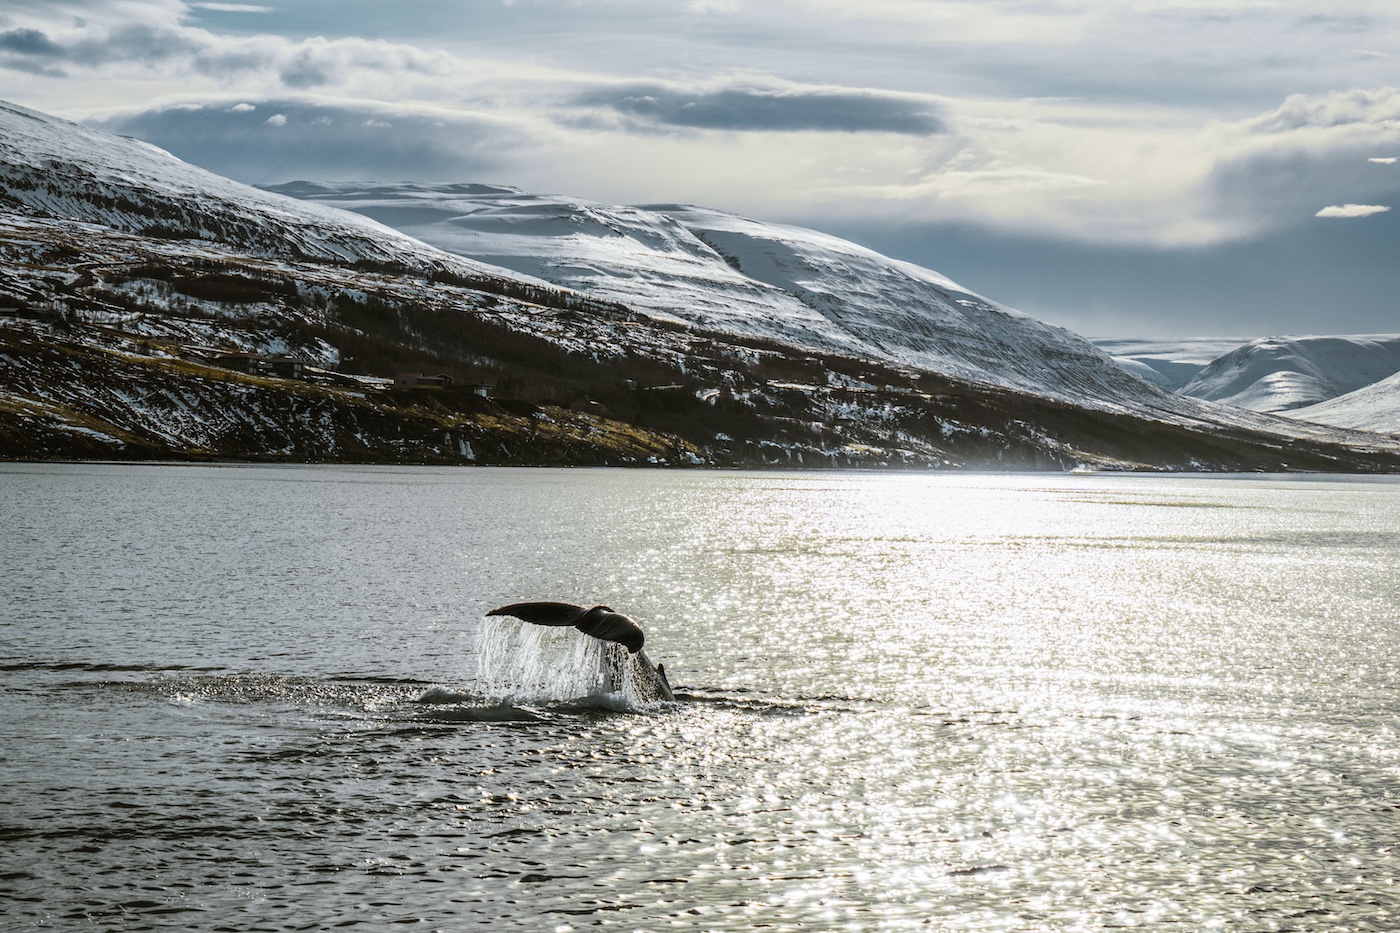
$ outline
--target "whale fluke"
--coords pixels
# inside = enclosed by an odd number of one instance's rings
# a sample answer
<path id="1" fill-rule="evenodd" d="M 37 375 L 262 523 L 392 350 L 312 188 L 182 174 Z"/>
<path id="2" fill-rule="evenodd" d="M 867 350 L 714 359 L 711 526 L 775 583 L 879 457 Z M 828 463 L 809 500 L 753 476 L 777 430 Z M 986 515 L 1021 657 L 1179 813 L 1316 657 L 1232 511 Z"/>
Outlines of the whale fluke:
<path id="1" fill-rule="evenodd" d="M 487 616 L 510 616 L 529 623 L 547 626 L 571 626 L 584 633 L 603 640 L 621 644 L 634 654 L 642 650 L 646 638 L 641 628 L 633 619 L 606 606 L 583 607 L 561 602 L 522 602 L 503 606 L 486 613 Z"/>
<path id="2" fill-rule="evenodd" d="M 675 697 L 663 667 L 652 663 L 644 650 L 645 637 L 641 628 L 633 619 L 606 606 L 583 607 L 562 602 L 522 602 L 502 606 L 487 612 L 487 616 L 509 616 L 528 623 L 546 626 L 570 626 L 592 637 L 624 647 L 629 654 L 618 651 L 609 655 L 609 681 L 613 689 L 619 689 L 625 681 L 644 703 L 659 700 L 673 701 Z"/>

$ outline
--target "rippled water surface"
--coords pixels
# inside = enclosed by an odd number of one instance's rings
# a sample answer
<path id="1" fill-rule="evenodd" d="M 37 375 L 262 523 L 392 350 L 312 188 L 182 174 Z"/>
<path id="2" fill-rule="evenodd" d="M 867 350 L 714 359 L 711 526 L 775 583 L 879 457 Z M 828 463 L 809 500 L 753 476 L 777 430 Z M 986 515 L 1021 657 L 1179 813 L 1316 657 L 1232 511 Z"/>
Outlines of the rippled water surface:
<path id="1" fill-rule="evenodd" d="M 390 929 L 655 930 L 1392 930 L 1400 928 L 1400 697 L 1393 660 L 1400 655 L 1400 482 L 1349 478 L 920 475 L 6 465 L 0 481 L 0 928 L 254 930 Z M 651 657 L 666 662 L 679 702 L 637 709 L 588 687 L 582 634 L 482 622 L 484 610 L 522 598 L 604 602 L 643 620 Z M 503 649 L 547 681 L 502 700 L 499 669 L 480 666 Z"/>

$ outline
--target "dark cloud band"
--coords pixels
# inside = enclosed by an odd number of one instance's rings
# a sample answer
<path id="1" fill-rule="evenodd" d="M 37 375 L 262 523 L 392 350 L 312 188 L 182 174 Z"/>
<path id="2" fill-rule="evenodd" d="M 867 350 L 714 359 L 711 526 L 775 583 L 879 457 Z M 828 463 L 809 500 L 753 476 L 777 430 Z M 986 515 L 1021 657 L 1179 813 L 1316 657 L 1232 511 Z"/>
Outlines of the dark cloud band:
<path id="1" fill-rule="evenodd" d="M 516 128 L 469 114 L 451 118 L 441 115 L 329 105 L 284 99 L 234 105 L 175 106 L 110 117 L 93 123 L 106 131 L 135 136 L 153 143 L 196 165 L 248 183 L 268 183 L 302 179 L 331 180 L 382 178 L 397 180 L 461 180 L 496 174 L 530 144 Z"/>
<path id="2" fill-rule="evenodd" d="M 916 98 L 867 92 L 741 88 L 689 92 L 659 85 L 630 85 L 625 87 L 600 89 L 575 97 L 575 104 L 586 107 L 602 107 L 651 124 L 702 129 L 779 132 L 808 131 L 859 133 L 874 132 L 913 135 L 935 135 L 947 131 L 945 122 L 930 102 Z"/>
<path id="3" fill-rule="evenodd" d="M 63 55 L 63 49 L 42 32 L 34 29 L 15 29 L 0 33 L 0 51 L 21 55 L 43 58 L 54 58 Z"/>

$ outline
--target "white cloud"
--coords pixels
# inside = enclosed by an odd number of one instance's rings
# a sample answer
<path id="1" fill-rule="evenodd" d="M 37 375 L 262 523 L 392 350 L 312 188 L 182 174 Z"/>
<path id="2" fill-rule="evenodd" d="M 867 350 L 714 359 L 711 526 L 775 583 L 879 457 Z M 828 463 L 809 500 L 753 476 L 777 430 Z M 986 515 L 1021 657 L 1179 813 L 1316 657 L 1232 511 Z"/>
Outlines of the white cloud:
<path id="1" fill-rule="evenodd" d="M 218 12 L 265 14 L 273 12 L 274 8 L 267 6 L 231 3 L 207 2 L 191 3 L 192 8 Z"/>
<path id="2" fill-rule="evenodd" d="M 1355 88 L 1344 91 L 1318 95 L 1291 94 L 1277 110 L 1251 121 L 1250 126 L 1260 132 L 1285 132 L 1307 128 L 1336 127 L 1351 125 L 1372 125 L 1400 120 L 1400 89 L 1391 87 Z"/>
<path id="3" fill-rule="evenodd" d="M 1325 218 L 1360 218 L 1390 211 L 1391 207 L 1379 205 L 1366 205 L 1349 203 L 1343 205 L 1326 207 L 1318 211 L 1315 216 Z"/>
<path id="4" fill-rule="evenodd" d="M 200 125 L 211 134 L 216 111 L 230 128 L 256 106 L 283 140 L 335 126 L 338 139 L 393 138 L 398 155 L 379 143 L 364 151 L 384 159 L 378 176 L 465 180 L 438 174 L 500 164 L 511 175 L 492 180 L 622 202 L 687 200 L 822 226 L 827 218 L 965 223 L 1081 241 L 1180 246 L 1224 242 L 1296 222 L 1322 203 L 1383 203 L 1400 196 L 1400 182 L 1369 168 L 1370 153 L 1400 149 L 1400 90 L 1360 83 L 1366 63 L 1335 93 L 1254 96 L 1257 70 L 1235 62 L 1240 30 L 1259 33 L 1301 63 L 1288 81 L 1333 82 L 1337 71 L 1308 71 L 1335 48 L 1293 22 L 1316 11 L 1299 0 L 1251 0 L 1221 17 L 1215 0 L 1075 0 L 952 2 L 871 0 L 857 8 L 842 0 L 694 0 L 633 24 L 619 41 L 615 26 L 651 0 L 611 0 L 604 4 L 472 5 L 484 38 L 437 23 L 414 40 L 278 35 L 281 12 L 271 5 L 163 0 L 0 0 L 0 96 L 81 119 L 139 108 L 164 113 L 177 104 L 208 103 Z M 1357 21 L 1328 20 L 1314 30 L 1354 47 L 1362 24 L 1369 42 L 1400 35 L 1400 15 L 1341 0 Z M 199 26 L 192 9 L 258 11 L 260 32 L 222 34 Z M 276 180 L 263 152 L 251 146 L 223 168 L 256 180 Z M 178 149 L 174 116 L 150 124 L 172 134 L 153 141 Z M 506 128 L 500 140 L 476 139 L 484 126 Z M 562 22 L 542 34 L 537 27 L 546 12 Z M 455 164 L 447 154 L 454 143 L 471 156 Z M 366 3 L 364 30 L 376 35 L 374 16 Z M 296 159 L 289 145 L 278 166 Z M 375 167 L 358 161 L 359 178 Z"/>
<path id="5" fill-rule="evenodd" d="M 1400 161 L 1400 157 L 1370 157 L 1367 161 L 1377 164 L 1390 165 L 1394 164 L 1398 161 Z"/>
<path id="6" fill-rule="evenodd" d="M 687 9 L 696 14 L 719 13 L 729 14 L 738 12 L 742 5 L 741 0 L 688 0 Z"/>
<path id="7" fill-rule="evenodd" d="M 921 0 L 867 0 L 857 5 L 844 0 L 809 0 L 804 6 L 809 15 L 814 10 L 825 19 L 837 21 L 851 35 L 883 35 L 887 37 L 941 42 L 953 37 L 964 43 L 1004 45 L 1068 45 L 1083 39 L 1099 13 L 1076 3 L 1029 3 L 999 0 L 971 3 L 932 3 Z"/>

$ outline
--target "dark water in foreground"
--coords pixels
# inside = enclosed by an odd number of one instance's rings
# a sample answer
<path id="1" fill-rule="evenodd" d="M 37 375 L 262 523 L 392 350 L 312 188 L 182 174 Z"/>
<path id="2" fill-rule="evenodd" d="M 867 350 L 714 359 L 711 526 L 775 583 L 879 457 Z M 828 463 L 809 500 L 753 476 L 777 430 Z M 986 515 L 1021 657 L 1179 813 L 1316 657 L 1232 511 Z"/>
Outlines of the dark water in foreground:
<path id="1" fill-rule="evenodd" d="M 1392 661 L 1400 652 L 1400 483 L 1381 480 L 1159 477 L 802 475 L 575 471 L 0 465 L 0 929 L 225 930 L 431 929 L 618 930 L 1393 930 L 1400 927 L 1400 697 Z M 571 703 L 572 633 L 483 628 L 484 610 L 525 597 L 605 602 L 645 620 L 650 655 L 666 662 L 683 701 L 639 710 L 605 696 Z M 502 702 L 498 680 L 478 677 L 482 649 L 509 641 L 559 676 L 548 690 Z"/>

